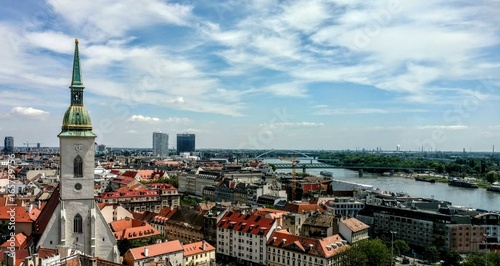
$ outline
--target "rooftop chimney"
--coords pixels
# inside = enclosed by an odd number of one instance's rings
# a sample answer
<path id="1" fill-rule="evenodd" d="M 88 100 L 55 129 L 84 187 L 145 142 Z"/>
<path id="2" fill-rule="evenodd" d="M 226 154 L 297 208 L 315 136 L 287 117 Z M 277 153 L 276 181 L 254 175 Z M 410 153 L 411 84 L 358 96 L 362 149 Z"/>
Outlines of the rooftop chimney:
<path id="1" fill-rule="evenodd" d="M 144 256 L 147 257 L 148 257 L 149 254 L 148 249 L 149 248 L 144 248 Z"/>
<path id="2" fill-rule="evenodd" d="M 202 241 L 202 250 L 205 251 L 206 247 L 206 242 L 204 241 Z"/>

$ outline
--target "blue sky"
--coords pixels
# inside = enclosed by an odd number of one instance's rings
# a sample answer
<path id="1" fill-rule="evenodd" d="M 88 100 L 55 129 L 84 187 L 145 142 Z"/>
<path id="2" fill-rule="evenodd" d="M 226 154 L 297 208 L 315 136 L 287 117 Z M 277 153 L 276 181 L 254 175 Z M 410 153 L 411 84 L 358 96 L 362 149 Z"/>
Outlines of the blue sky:
<path id="1" fill-rule="evenodd" d="M 295 149 L 375 149 L 394 150 L 398 144 L 402 150 L 455 150 L 490 151 L 495 144 L 500 151 L 500 31 L 500 2 L 496 0 L 484 1 L 309 1 L 163 1 L 159 0 L 85 1 L 56 0 L 38 1 L 21 1 L 7 0 L 0 11 L 0 136 L 14 136 L 16 147 L 26 142 L 41 142 L 45 146 L 57 146 L 62 117 L 68 105 L 74 38 L 79 38 L 83 80 L 85 87 L 85 105 L 89 109 L 98 142 L 113 147 L 151 147 L 153 130 L 170 133 L 170 147 L 175 147 L 175 134 L 189 132 L 197 135 L 197 148 Z"/>

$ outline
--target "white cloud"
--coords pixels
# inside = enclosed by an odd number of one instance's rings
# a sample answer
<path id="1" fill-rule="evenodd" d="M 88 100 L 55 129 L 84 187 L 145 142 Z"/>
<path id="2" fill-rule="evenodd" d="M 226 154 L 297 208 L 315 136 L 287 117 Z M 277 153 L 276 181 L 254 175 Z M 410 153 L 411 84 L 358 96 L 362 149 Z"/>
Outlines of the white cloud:
<path id="1" fill-rule="evenodd" d="M 163 121 L 169 124 L 188 124 L 192 123 L 192 120 L 188 119 L 189 118 L 172 117 L 169 117 Z"/>
<path id="2" fill-rule="evenodd" d="M 324 123 L 308 122 L 282 122 L 280 123 L 260 124 L 260 127 L 272 128 L 275 127 L 294 127 L 298 128 L 317 127 L 322 127 L 326 125 Z"/>
<path id="3" fill-rule="evenodd" d="M 322 104 L 314 109 L 318 109 L 312 113 L 315 115 L 353 115 L 386 114 L 409 113 L 416 113 L 425 112 L 425 109 L 398 109 L 390 108 L 386 109 L 372 108 L 354 108 L 350 109 L 346 108 L 326 108 Z"/>
<path id="4" fill-rule="evenodd" d="M 420 126 L 416 128 L 419 129 L 438 129 L 455 130 L 464 130 L 469 128 L 468 126 L 464 125 L 428 125 L 424 126 Z"/>
<path id="5" fill-rule="evenodd" d="M 37 109 L 30 107 L 23 107 L 19 106 L 11 109 L 11 114 L 16 115 L 28 116 L 33 117 L 43 117 L 48 115 L 49 113 L 45 111 Z"/>
<path id="6" fill-rule="evenodd" d="M 155 117 L 151 117 L 139 115 L 133 115 L 126 121 L 131 122 L 140 122 L 155 123 L 160 122 L 160 119 Z"/>
<path id="7" fill-rule="evenodd" d="M 125 0 L 117 2 L 107 0 L 85 1 L 57 0 L 49 0 L 48 3 L 52 6 L 53 10 L 60 14 L 65 20 L 85 34 L 94 38 L 103 39 L 111 37 L 119 37 L 131 30 L 158 24 L 188 25 L 192 14 L 193 6 L 165 2 L 158 0 L 145 1 Z"/>

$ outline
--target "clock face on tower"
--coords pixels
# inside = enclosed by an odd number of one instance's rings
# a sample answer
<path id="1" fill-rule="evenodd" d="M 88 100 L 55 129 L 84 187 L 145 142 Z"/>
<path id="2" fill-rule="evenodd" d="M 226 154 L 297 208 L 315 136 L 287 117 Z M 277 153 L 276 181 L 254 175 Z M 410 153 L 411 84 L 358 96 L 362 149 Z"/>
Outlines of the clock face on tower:
<path id="1" fill-rule="evenodd" d="M 76 183 L 74 186 L 75 190 L 79 191 L 80 190 L 82 189 L 82 185 L 80 183 Z"/>

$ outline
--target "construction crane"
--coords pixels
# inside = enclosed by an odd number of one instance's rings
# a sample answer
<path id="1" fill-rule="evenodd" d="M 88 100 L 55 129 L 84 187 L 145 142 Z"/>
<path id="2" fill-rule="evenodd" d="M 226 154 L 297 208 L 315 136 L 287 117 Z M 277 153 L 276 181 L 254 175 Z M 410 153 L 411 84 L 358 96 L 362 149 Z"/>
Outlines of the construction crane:
<path id="1" fill-rule="evenodd" d="M 300 161 L 296 159 L 295 153 L 294 152 L 293 158 L 278 158 L 283 161 L 287 161 L 292 163 L 292 177 L 291 188 L 292 192 L 291 201 L 295 201 L 296 197 L 296 167 Z"/>

